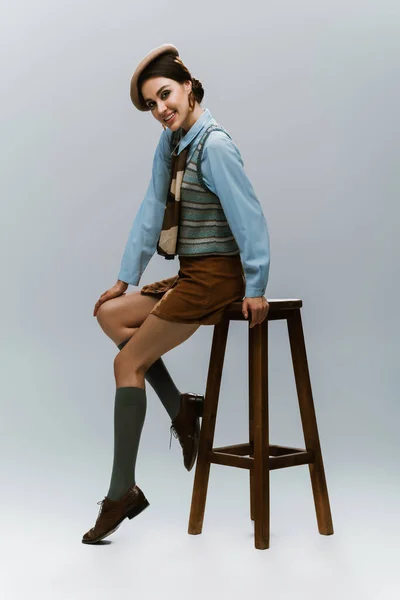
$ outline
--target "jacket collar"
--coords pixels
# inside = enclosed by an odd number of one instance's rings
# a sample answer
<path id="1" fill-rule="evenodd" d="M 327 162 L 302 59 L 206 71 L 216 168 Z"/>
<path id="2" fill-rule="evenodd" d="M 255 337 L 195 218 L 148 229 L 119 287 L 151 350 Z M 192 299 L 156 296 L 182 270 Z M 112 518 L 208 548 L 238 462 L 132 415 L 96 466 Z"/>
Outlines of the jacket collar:
<path id="1" fill-rule="evenodd" d="M 178 156 L 186 146 L 187 147 L 201 131 L 209 125 L 212 120 L 214 120 L 208 108 L 203 113 L 192 126 L 186 134 L 180 139 L 179 146 L 177 152 Z"/>

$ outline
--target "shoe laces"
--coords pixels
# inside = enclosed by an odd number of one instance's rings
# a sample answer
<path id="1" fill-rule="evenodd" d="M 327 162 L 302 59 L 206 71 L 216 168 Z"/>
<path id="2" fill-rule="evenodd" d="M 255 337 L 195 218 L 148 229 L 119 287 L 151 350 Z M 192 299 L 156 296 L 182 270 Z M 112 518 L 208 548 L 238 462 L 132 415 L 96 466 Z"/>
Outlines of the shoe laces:
<path id="1" fill-rule="evenodd" d="M 172 434 L 175 438 L 179 440 L 180 445 L 184 448 L 184 444 L 174 426 L 172 425 L 171 424 L 170 430 L 171 434 L 170 439 L 169 449 L 171 449 Z M 193 438 L 193 434 L 192 433 L 188 433 L 186 437 L 190 439 Z"/>
<path id="2" fill-rule="evenodd" d="M 170 429 L 171 437 L 170 435 L 170 440 L 169 449 L 171 449 L 172 434 L 173 435 L 177 440 L 178 438 L 179 437 L 177 432 L 173 425 L 171 425 Z"/>
<path id="3" fill-rule="evenodd" d="M 99 510 L 97 519 L 99 517 L 104 507 L 104 502 L 105 504 L 106 497 L 104 497 L 104 499 L 96 503 L 101 506 Z"/>

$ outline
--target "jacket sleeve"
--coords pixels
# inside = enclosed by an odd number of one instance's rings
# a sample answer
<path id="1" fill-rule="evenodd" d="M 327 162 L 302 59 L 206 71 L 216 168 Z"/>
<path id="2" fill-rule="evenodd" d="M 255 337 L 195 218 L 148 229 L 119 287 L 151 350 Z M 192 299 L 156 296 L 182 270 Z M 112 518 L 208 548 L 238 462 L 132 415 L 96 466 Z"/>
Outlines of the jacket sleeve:
<path id="1" fill-rule="evenodd" d="M 171 162 L 170 143 L 171 131 L 167 129 L 162 132 L 154 155 L 151 179 L 147 191 L 134 220 L 122 258 L 118 279 L 129 284 L 138 285 L 141 277 L 148 263 L 156 250 L 163 220 L 170 177 Z"/>
<path id="2" fill-rule="evenodd" d="M 246 281 L 245 297 L 259 297 L 264 295 L 268 280 L 270 263 L 270 252 L 269 235 L 266 220 L 254 190 L 244 169 L 244 165 L 238 147 L 223 131 L 214 131 L 208 137 L 205 142 L 201 164 L 201 169 L 204 181 L 207 187 L 218 196 L 225 214 L 226 218 L 238 245 Z"/>

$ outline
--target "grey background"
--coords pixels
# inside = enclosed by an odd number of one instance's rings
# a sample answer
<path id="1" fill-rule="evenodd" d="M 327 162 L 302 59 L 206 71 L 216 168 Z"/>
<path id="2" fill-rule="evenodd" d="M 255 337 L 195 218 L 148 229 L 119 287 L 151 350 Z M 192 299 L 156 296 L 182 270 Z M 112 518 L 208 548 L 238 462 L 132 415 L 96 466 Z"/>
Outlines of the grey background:
<path id="1" fill-rule="evenodd" d="M 394 0 L 227 2 L 66 2 L 2 0 L 0 20 L 1 112 L 1 422 L 1 593 L 7 598 L 107 598 L 119 592 L 166 598 L 237 597 L 264 589 L 273 598 L 362 597 L 398 598 L 399 472 L 398 343 L 399 167 L 399 4 Z M 143 55 L 166 41 L 175 44 L 193 76 L 201 80 L 206 91 L 202 105 L 232 134 L 265 213 L 271 237 L 271 268 L 266 298 L 303 298 L 302 312 L 313 391 L 335 530 L 333 537 L 318 534 L 307 467 L 271 472 L 271 548 L 264 552 L 255 551 L 248 511 L 248 473 L 242 470 L 212 466 L 203 535 L 186 535 L 194 471 L 186 473 L 176 439 L 169 452 L 169 419 L 149 385 L 148 410 L 138 459 L 137 479 L 152 505 L 141 518 L 123 525 L 102 548 L 81 545 L 81 535 L 95 523 L 98 502 L 107 492 L 112 463 L 113 363 L 116 349 L 91 314 L 99 295 L 115 283 L 130 227 L 148 185 L 153 154 L 162 129 L 152 116 L 135 110 L 129 99 L 129 78 Z M 270 324 L 270 443 L 304 446 L 285 324 Z M 246 324 L 233 323 L 230 332 L 215 445 L 247 440 Z M 202 327 L 192 338 L 163 357 L 181 391 L 204 392 L 213 327 Z M 178 265 L 154 255 L 139 286 L 176 273 Z"/>

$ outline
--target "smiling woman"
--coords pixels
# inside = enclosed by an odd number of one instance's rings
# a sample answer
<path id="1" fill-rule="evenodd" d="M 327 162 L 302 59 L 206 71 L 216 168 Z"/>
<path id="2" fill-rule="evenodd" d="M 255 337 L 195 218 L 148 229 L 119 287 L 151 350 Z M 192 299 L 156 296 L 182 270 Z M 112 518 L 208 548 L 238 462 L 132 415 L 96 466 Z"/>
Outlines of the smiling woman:
<path id="1" fill-rule="evenodd" d="M 179 57 L 169 53 L 164 53 L 151 63 L 141 72 L 137 82 L 132 85 L 131 89 L 132 99 L 137 106 L 144 107 L 152 112 L 153 116 L 163 124 L 168 126 L 171 130 L 176 131 L 180 126 L 186 133 L 204 111 L 200 106 L 204 93 L 201 82 L 193 78 L 188 70 Z M 138 98 L 134 95 L 138 93 Z"/>
<path id="2" fill-rule="evenodd" d="M 178 391 L 160 357 L 186 340 L 202 325 L 213 325 L 219 322 L 228 304 L 240 300 L 245 318 L 251 314 L 250 328 L 256 326 L 266 318 L 269 306 L 264 295 L 269 275 L 269 235 L 263 211 L 245 171 L 239 149 L 228 132 L 214 120 L 210 111 L 201 106 L 204 92 L 201 82 L 193 78 L 173 45 L 165 44 L 152 51 L 140 61 L 131 79 L 131 99 L 137 110 L 150 112 L 163 128 L 154 156 L 151 180 L 146 195 L 134 220 L 123 255 L 117 283 L 101 295 L 95 306 L 94 313 L 104 331 L 121 349 L 114 362 L 116 389 L 114 421 L 114 461 L 109 491 L 104 500 L 94 527 L 83 536 L 83 543 L 95 543 L 114 532 L 123 520 L 137 515 L 149 504 L 135 481 L 136 457 L 146 410 L 145 379 L 151 384 L 171 417 L 171 429 L 181 444 L 185 468 L 191 471 L 197 455 L 199 436 L 199 410 L 203 396 Z M 176 276 L 143 286 L 140 291 L 124 294 L 129 284 L 138 285 L 147 264 L 156 251 L 166 259 L 179 258 L 179 270 Z"/>

